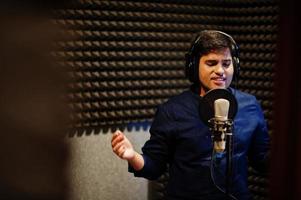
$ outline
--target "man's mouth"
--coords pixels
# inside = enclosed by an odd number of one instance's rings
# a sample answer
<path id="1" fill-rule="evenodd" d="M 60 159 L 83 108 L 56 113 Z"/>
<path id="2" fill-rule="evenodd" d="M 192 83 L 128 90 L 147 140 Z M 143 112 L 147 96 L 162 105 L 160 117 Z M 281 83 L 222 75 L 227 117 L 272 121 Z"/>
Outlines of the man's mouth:
<path id="1" fill-rule="evenodd" d="M 226 78 L 224 77 L 214 77 L 210 79 L 214 81 L 213 82 L 217 85 L 224 85 L 224 84 L 226 80 Z"/>
<path id="2" fill-rule="evenodd" d="M 225 81 L 227 79 L 224 77 L 214 77 L 210 79 L 213 79 L 211 80 L 221 81 Z"/>

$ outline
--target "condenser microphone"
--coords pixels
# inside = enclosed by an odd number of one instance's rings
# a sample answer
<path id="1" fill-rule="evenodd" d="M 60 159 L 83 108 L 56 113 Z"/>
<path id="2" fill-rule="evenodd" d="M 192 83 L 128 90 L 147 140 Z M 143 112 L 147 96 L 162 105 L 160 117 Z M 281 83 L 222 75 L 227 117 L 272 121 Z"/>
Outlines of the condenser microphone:
<path id="1" fill-rule="evenodd" d="M 213 89 L 208 91 L 204 96 L 200 98 L 199 110 L 202 121 L 207 124 L 212 133 L 212 143 L 216 152 L 223 152 L 226 146 L 232 143 L 226 144 L 226 138 L 232 137 L 232 127 L 234 118 L 237 112 L 238 105 L 235 96 L 227 89 Z"/>
<path id="2" fill-rule="evenodd" d="M 214 148 L 215 152 L 219 152 L 220 153 L 224 151 L 226 146 L 226 140 L 225 135 L 227 131 L 227 125 L 229 108 L 230 104 L 228 100 L 220 98 L 214 101 L 214 117 L 212 123 L 213 121 L 213 136 Z"/>

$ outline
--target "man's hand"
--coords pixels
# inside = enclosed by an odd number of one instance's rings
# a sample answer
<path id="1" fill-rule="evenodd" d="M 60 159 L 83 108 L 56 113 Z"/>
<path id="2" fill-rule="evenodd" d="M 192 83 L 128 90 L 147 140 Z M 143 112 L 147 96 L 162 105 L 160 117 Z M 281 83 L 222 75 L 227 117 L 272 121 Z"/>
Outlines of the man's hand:
<path id="1" fill-rule="evenodd" d="M 135 151 L 131 143 L 121 131 L 117 130 L 118 131 L 115 131 L 112 137 L 111 143 L 113 152 L 119 157 L 122 159 L 127 160 L 132 167 L 136 170 L 139 170 L 143 168 L 144 164 L 144 160 L 142 156 L 143 155 L 141 155 Z"/>
<path id="2" fill-rule="evenodd" d="M 135 155 L 135 152 L 131 143 L 121 131 L 117 130 L 113 135 L 112 138 L 111 143 L 113 151 L 116 155 L 125 160 L 129 160 L 128 161 L 133 159 Z"/>

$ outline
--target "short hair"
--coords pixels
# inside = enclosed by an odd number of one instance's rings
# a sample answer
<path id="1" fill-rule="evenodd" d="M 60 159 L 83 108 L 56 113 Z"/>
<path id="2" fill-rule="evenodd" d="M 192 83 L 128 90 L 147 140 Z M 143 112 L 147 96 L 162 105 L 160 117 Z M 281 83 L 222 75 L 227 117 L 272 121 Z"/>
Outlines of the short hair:
<path id="1" fill-rule="evenodd" d="M 233 41 L 226 35 L 218 31 L 212 30 L 204 30 L 206 31 L 201 31 L 197 36 L 193 42 L 192 48 L 193 48 L 191 53 L 195 56 L 199 56 L 200 57 L 209 53 L 213 50 L 221 50 L 227 48 L 232 49 Z M 233 52 L 231 52 L 232 57 L 233 56 Z"/>

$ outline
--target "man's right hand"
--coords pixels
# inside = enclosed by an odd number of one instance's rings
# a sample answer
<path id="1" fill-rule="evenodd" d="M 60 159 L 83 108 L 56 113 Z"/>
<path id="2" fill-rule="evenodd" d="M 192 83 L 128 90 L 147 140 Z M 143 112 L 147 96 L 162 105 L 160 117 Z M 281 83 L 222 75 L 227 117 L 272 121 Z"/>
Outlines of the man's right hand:
<path id="1" fill-rule="evenodd" d="M 113 134 L 111 142 L 113 152 L 122 159 L 127 160 L 132 167 L 136 170 L 139 170 L 143 168 L 144 164 L 144 160 L 142 156 L 143 155 L 141 155 L 135 151 L 131 143 L 121 131 L 118 130 L 113 133 Z"/>
<path id="2" fill-rule="evenodd" d="M 112 138 L 111 143 L 113 151 L 116 155 L 125 160 L 129 160 L 128 161 L 134 158 L 135 154 L 135 152 L 131 143 L 121 131 L 117 130 L 113 135 Z"/>

